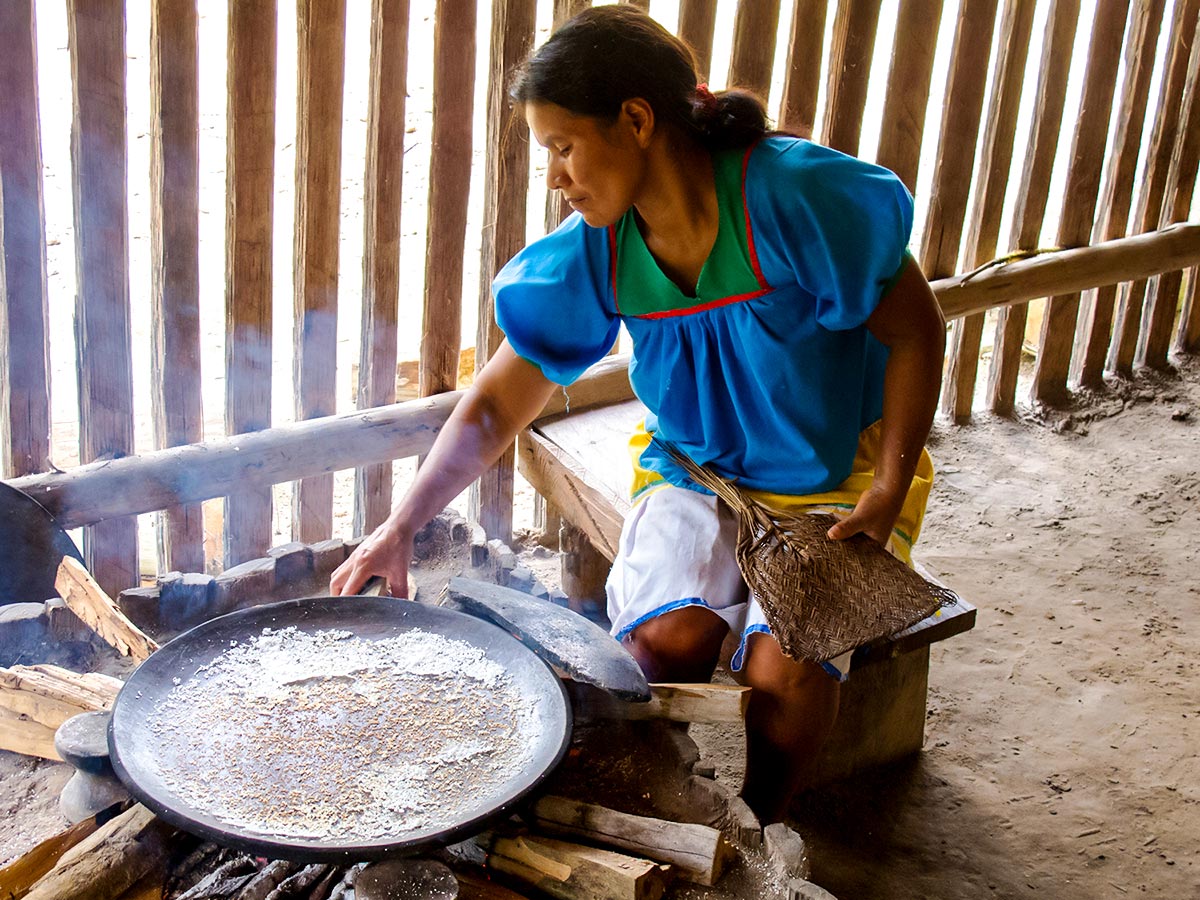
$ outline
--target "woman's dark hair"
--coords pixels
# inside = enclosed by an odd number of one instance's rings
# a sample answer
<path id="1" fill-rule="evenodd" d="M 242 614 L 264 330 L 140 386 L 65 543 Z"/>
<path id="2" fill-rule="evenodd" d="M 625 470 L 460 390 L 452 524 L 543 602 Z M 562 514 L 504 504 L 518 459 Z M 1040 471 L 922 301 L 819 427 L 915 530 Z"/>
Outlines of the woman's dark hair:
<path id="1" fill-rule="evenodd" d="M 698 86 L 694 57 L 687 45 L 637 8 L 623 4 L 589 8 L 565 23 L 517 70 L 509 91 L 511 99 L 518 104 L 545 102 L 556 104 L 575 114 L 594 117 L 610 122 L 616 119 L 625 100 L 637 97 L 648 101 L 659 121 L 673 124 L 712 151 L 746 146 L 769 132 L 764 104 L 755 94 L 742 90 L 727 90 L 712 94 Z"/>

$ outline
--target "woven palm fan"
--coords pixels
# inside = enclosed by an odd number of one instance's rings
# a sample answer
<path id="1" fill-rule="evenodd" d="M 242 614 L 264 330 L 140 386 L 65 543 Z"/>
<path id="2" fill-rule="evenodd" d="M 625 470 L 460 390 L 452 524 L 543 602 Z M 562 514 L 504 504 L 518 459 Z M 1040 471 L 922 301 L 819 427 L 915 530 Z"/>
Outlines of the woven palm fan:
<path id="1" fill-rule="evenodd" d="M 944 605 L 952 605 L 956 598 L 952 591 L 927 581 L 868 536 L 860 534 L 846 540 L 831 540 L 826 533 L 836 520 L 832 515 L 786 512 L 770 508 L 674 448 L 659 442 L 694 482 L 714 492 L 740 519 L 736 558 L 747 585 L 757 597 L 771 629 L 785 655 L 791 658 L 822 662 L 913 625 Z"/>

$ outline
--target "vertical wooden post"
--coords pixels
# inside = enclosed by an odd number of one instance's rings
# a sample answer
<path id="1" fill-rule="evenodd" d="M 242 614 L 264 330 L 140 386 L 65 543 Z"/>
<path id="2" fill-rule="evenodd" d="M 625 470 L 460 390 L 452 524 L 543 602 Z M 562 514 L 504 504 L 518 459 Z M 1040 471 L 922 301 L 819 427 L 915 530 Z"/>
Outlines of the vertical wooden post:
<path id="1" fill-rule="evenodd" d="M 1125 72 L 1113 148 L 1110 158 L 1092 242 L 1100 242 L 1124 237 L 1128 226 L 1135 171 L 1141 144 L 1150 84 L 1165 4 L 1165 0 L 1143 0 L 1134 4 L 1127 36 L 1125 54 Z M 1073 359 L 1072 380 L 1086 387 L 1098 387 L 1102 382 L 1103 369 L 1112 331 L 1116 285 L 1109 285 L 1083 295 L 1080 319 L 1079 350 Z"/>
<path id="2" fill-rule="evenodd" d="M 1135 226 L 1140 234 L 1155 229 L 1160 219 L 1171 155 L 1179 125 L 1179 114 L 1190 55 L 1197 24 L 1198 0 L 1176 0 L 1173 10 L 1157 110 L 1141 179 L 1135 214 Z M 1131 376 L 1142 318 L 1147 281 L 1141 280 L 1122 285 L 1118 297 L 1113 339 L 1109 349 L 1107 368 L 1121 375 Z"/>
<path id="3" fill-rule="evenodd" d="M 988 66 L 997 0 L 964 0 L 960 9 L 947 88 L 947 96 L 942 119 L 930 207 L 921 244 L 921 266 L 930 280 L 955 274 L 956 269 L 987 79 Z"/>
<path id="4" fill-rule="evenodd" d="M 710 74 L 712 51 L 717 9 L 717 0 L 681 0 L 679 10 L 678 35 L 694 52 L 697 70 L 701 81 L 708 81 Z"/>
<path id="5" fill-rule="evenodd" d="M 337 313 L 343 92 L 345 45 L 345 0 L 299 0 L 297 8 L 298 43 L 295 229 L 294 238 L 294 358 L 295 412 L 297 420 L 329 416 L 336 412 Z M 295 540 L 313 544 L 332 535 L 333 473 L 299 480 L 294 486 L 292 534 Z"/>
<path id="6" fill-rule="evenodd" d="M 1075 247 L 1087 244 L 1094 225 L 1099 186 L 1102 173 L 1116 77 L 1130 0 L 1099 0 L 1090 43 L 1078 124 L 1075 132 L 1058 235 L 1058 246 Z M 1048 299 L 1033 379 L 1032 392 L 1034 400 L 1049 403 L 1061 402 L 1068 394 L 1067 383 L 1078 316 L 1080 293 L 1073 293 Z"/>
<path id="7" fill-rule="evenodd" d="M 1037 246 L 1042 226 L 1065 102 L 1066 90 L 1079 13 L 1079 0 L 1054 0 L 1046 27 L 1049 38 L 1044 42 L 1035 104 L 1036 116 L 1029 139 L 1014 214 L 1010 246 L 1016 249 L 1031 249 Z M 1010 415 L 1014 409 L 1016 387 L 1027 319 L 1027 304 L 1021 303 L 1002 308 L 998 320 L 988 387 L 989 402 L 992 411 L 1000 415 Z"/>
<path id="8" fill-rule="evenodd" d="M 756 93 L 765 101 L 769 95 L 780 9 L 780 0 L 740 0 L 736 10 L 732 50 L 728 78 L 728 86 L 748 89 Z"/>
<path id="9" fill-rule="evenodd" d="M 456 389 L 461 342 L 461 322 L 463 257 L 471 165 L 473 92 L 476 31 L 476 0 L 437 0 L 435 11 L 434 46 L 433 123 L 429 177 L 426 273 L 419 380 L 421 397 Z"/>
<path id="10" fill-rule="evenodd" d="M 272 336 L 272 245 L 274 180 L 276 53 L 276 0 L 241 0 L 229 6 L 228 33 L 228 86 L 226 200 L 226 432 L 231 435 L 264 429 L 271 426 Z M 270 487 L 244 490 L 225 498 L 224 553 L 227 567 L 264 555 L 271 542 L 272 493 Z"/>
<path id="11" fill-rule="evenodd" d="M 881 0 L 839 0 L 834 21 L 827 82 L 826 114 L 823 125 L 822 143 L 851 155 L 857 154 L 880 10 Z"/>
<path id="12" fill-rule="evenodd" d="M 1193 267 L 1189 273 L 1177 339 L 1177 348 L 1180 352 L 1193 353 L 1200 351 L 1200 302 L 1197 298 L 1197 283 L 1200 278 L 1200 268 Z"/>
<path id="13" fill-rule="evenodd" d="M 395 402 L 400 238 L 410 2 L 406 0 L 374 0 L 372 10 L 370 77 L 366 166 L 364 178 L 364 235 L 362 321 L 356 407 L 363 409 Z M 384 521 L 391 508 L 392 466 L 390 462 L 356 469 L 354 535 L 368 533 Z"/>
<path id="14" fill-rule="evenodd" d="M 619 0 L 623 3 L 634 6 L 644 11 L 648 12 L 650 7 L 650 0 Z"/>
<path id="15" fill-rule="evenodd" d="M 488 91 L 484 218 L 476 347 L 476 370 L 484 365 L 504 338 L 495 322 L 491 281 L 502 266 L 524 246 L 526 226 L 526 199 L 529 177 L 528 128 L 522 116 L 518 116 L 507 94 L 505 75 L 530 52 L 536 20 L 536 0 L 493 0 Z M 479 522 L 489 537 L 511 543 L 512 533 L 515 447 L 510 446 L 493 467 L 483 474 L 471 491 L 470 517 Z"/>
<path id="16" fill-rule="evenodd" d="M 780 129 L 810 138 L 814 131 L 819 90 L 827 3 L 823 0 L 795 0 L 784 85 L 778 120 Z"/>
<path id="17" fill-rule="evenodd" d="M 996 254 L 1005 194 L 1007 189 L 1020 99 L 1033 22 L 1034 0 L 1006 0 L 994 79 L 982 144 L 983 162 L 978 173 L 975 192 L 975 208 L 972 214 L 965 251 L 966 265 L 973 268 L 991 260 Z M 985 316 L 981 313 L 955 320 L 951 326 L 950 355 L 941 398 L 942 412 L 960 423 L 970 420 Z"/>
<path id="18" fill-rule="evenodd" d="M 77 281 L 76 336 L 80 413 L 80 458 L 85 464 L 108 456 L 121 456 L 133 453 L 132 380 L 128 261 L 127 195 L 125 23 L 123 7 L 99 0 L 68 0 L 68 21 L 73 87 L 72 162 Z M 129 517 L 89 526 L 84 532 L 84 555 L 89 571 L 110 596 L 139 583 L 136 519 Z"/>
<path id="19" fill-rule="evenodd" d="M 938 32 L 943 6 L 942 0 L 902 0 L 898 16 L 876 159 L 877 163 L 890 169 L 901 179 L 911 192 L 915 192 Z"/>
<path id="20" fill-rule="evenodd" d="M 197 14 L 194 0 L 154 0 L 151 24 L 151 246 L 153 342 L 153 413 L 157 449 L 200 442 L 203 438 L 201 388 L 199 310 L 199 203 Z M 202 504 L 195 503 L 164 510 L 157 518 L 160 569 L 184 572 L 204 572 Z"/>
<path id="21" fill-rule="evenodd" d="M 549 189 L 548 184 L 545 211 L 545 233 L 553 232 L 571 212 L 570 208 L 565 199 L 559 192 Z M 556 30 L 564 23 L 592 4 L 590 0 L 553 0 L 552 31 Z"/>
<path id="22" fill-rule="evenodd" d="M 1159 226 L 1164 227 L 1187 220 L 1196 183 L 1197 165 L 1200 160 L 1200 105 L 1198 77 L 1200 73 L 1200 49 L 1193 45 L 1179 117 L 1180 125 L 1172 155 L 1171 167 L 1166 190 L 1167 202 L 1162 211 Z M 1147 320 L 1143 329 L 1142 363 L 1153 368 L 1166 368 L 1182 283 L 1182 271 L 1164 272 L 1151 282 L 1151 289 L 1147 299 Z"/>
<path id="23" fill-rule="evenodd" d="M 0 346 L 3 350 L 0 379 L 0 475 L 7 478 L 37 473 L 46 469 L 50 452 L 50 425 L 47 272 L 40 127 L 38 108 L 35 10 L 32 0 L 10 0 L 0 6 L 0 85 L 4 86 L 4 101 L 0 105 L 0 178 L 5 184 L 0 210 Z"/>

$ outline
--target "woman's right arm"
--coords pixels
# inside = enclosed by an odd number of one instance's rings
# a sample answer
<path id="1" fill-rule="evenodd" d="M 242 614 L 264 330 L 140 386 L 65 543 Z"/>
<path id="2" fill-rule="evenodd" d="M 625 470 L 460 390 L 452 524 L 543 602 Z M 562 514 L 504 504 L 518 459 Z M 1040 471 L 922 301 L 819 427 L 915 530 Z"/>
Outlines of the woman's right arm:
<path id="1" fill-rule="evenodd" d="M 384 576 L 393 595 L 402 596 L 407 593 L 407 574 L 415 534 L 499 458 L 519 433 L 541 412 L 557 387 L 536 366 L 517 356 L 505 340 L 478 375 L 441 430 L 408 492 L 387 518 L 332 575 L 330 589 L 334 595 L 354 594 L 374 575 Z"/>

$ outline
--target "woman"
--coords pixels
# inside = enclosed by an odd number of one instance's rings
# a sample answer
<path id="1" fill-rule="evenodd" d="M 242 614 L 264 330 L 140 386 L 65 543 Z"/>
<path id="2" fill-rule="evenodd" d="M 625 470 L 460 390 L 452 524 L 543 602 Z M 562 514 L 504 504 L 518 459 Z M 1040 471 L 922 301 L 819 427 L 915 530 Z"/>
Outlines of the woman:
<path id="1" fill-rule="evenodd" d="M 893 174 L 800 139 L 768 133 L 763 105 L 751 95 L 733 90 L 714 97 L 697 79 L 690 50 L 647 16 L 627 5 L 589 9 L 560 28 L 520 71 L 511 91 L 535 138 L 549 152 L 548 181 L 576 211 L 558 230 L 519 253 L 494 281 L 497 320 L 507 337 L 450 417 L 404 500 L 332 577 L 333 592 L 350 594 L 376 573 L 403 587 L 414 533 L 493 462 L 561 386 L 569 384 L 610 349 L 623 323 L 632 337 L 631 382 L 650 413 L 632 441 L 636 506 L 628 517 L 607 590 L 613 633 L 629 647 L 651 681 L 707 682 L 730 629 L 741 639 L 731 667 L 753 690 L 747 717 L 747 772 L 742 795 L 765 823 L 782 817 L 801 776 L 834 722 L 846 658 L 819 664 L 784 657 L 738 571 L 733 552 L 737 526 L 728 510 L 687 479 L 653 435 L 668 442 L 698 462 L 781 505 L 835 512 L 832 540 L 864 532 L 905 559 L 919 526 L 933 471 L 923 449 L 936 405 L 945 337 L 943 320 L 928 284 L 907 252 L 913 201 Z"/>

